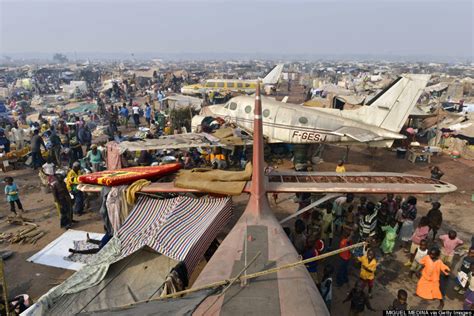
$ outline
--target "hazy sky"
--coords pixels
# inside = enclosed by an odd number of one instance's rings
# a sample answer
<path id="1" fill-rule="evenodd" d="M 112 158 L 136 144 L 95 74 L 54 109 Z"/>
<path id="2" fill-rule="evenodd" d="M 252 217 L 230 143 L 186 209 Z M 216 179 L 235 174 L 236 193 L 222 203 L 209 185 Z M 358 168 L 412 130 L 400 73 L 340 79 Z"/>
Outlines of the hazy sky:
<path id="1" fill-rule="evenodd" d="M 4 54 L 19 52 L 106 52 L 135 53 L 152 52 L 175 53 L 229 52 L 242 53 L 323 54 L 418 55 L 468 57 L 473 56 L 473 1 L 442 0 L 393 0 L 361 1 L 357 0 L 331 1 L 252 1 L 244 0 L 222 1 L 146 1 L 100 0 L 96 1 L 60 0 L 51 1 L 29 0 L 0 0 L 0 52 Z"/>

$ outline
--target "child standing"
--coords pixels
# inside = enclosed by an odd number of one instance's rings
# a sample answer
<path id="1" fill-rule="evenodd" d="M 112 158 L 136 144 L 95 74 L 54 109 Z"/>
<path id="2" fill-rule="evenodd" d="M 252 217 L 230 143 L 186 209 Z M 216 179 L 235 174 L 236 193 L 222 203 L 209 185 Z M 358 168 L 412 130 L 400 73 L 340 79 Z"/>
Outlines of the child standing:
<path id="1" fill-rule="evenodd" d="M 21 212 L 24 212 L 20 199 L 19 200 L 18 188 L 14 181 L 12 177 L 6 177 L 4 180 L 6 184 L 5 189 L 5 194 L 7 197 L 7 202 L 9 202 L 10 206 L 10 210 L 16 215 L 17 215 L 15 207 L 15 202 Z"/>
<path id="2" fill-rule="evenodd" d="M 354 288 L 351 291 L 343 302 L 344 303 L 350 300 L 351 301 L 350 312 L 350 316 L 362 316 L 364 313 L 365 307 L 372 311 L 375 311 L 371 306 L 368 298 L 363 289 L 364 289 L 363 285 L 361 281 L 356 281 Z"/>
<path id="3" fill-rule="evenodd" d="M 443 245 L 441 249 L 441 255 L 440 259 L 449 267 L 451 267 L 454 255 L 454 250 L 459 246 L 463 244 L 463 242 L 461 239 L 457 238 L 457 234 L 454 230 L 450 230 L 447 235 L 441 235 L 439 238 L 442 242 Z"/>
<path id="4" fill-rule="evenodd" d="M 338 173 L 345 173 L 346 171 L 344 164 L 344 161 L 343 160 L 339 160 L 335 170 Z"/>
<path id="5" fill-rule="evenodd" d="M 343 285 L 344 284 L 349 282 L 348 275 L 348 269 L 351 256 L 351 254 L 349 250 L 340 253 L 339 256 L 339 265 L 336 278 L 336 285 L 339 287 Z M 344 229 L 343 234 L 341 240 L 339 244 L 339 248 L 343 248 L 351 245 L 350 238 L 350 232 Z"/>
<path id="6" fill-rule="evenodd" d="M 463 258 L 462 263 L 457 274 L 456 282 L 457 284 L 454 288 L 455 291 L 462 295 L 466 293 L 466 289 L 468 286 L 468 277 L 471 270 L 470 269 L 471 265 L 474 264 L 474 247 L 470 247 L 468 254 Z"/>
<path id="7" fill-rule="evenodd" d="M 332 276 L 334 269 L 332 265 L 326 265 L 324 268 L 323 277 L 320 286 L 320 292 L 323 299 L 327 307 L 329 312 L 331 311 L 332 291 L 332 284 L 333 286 Z"/>
<path id="8" fill-rule="evenodd" d="M 410 279 L 413 275 L 413 274 L 418 272 L 421 268 L 422 267 L 420 262 L 422 258 L 428 254 L 427 243 L 427 239 L 426 241 L 425 239 L 420 241 L 420 245 L 419 246 L 414 252 L 411 256 L 411 261 L 408 263 L 411 263 L 410 272 Z"/>
<path id="9" fill-rule="evenodd" d="M 421 240 L 427 239 L 430 230 L 429 226 L 429 222 L 428 218 L 424 216 L 420 220 L 417 227 L 414 232 L 411 238 L 412 243 L 411 241 L 410 253 L 412 258 L 415 252 L 419 247 L 421 242 Z M 413 260 L 414 259 L 411 259 L 405 263 L 405 266 L 409 266 L 412 264 Z"/>
<path id="10" fill-rule="evenodd" d="M 439 248 L 434 247 L 429 250 L 428 255 L 423 257 L 420 261 L 420 263 L 424 268 L 416 274 L 421 277 L 420 278 L 417 285 L 416 294 L 420 297 L 427 300 L 432 300 L 436 299 L 439 300 L 439 304 L 438 309 L 443 309 L 444 305 L 443 297 L 440 288 L 440 278 L 441 272 L 446 275 L 448 275 L 450 270 L 440 259 L 439 261 L 440 252 Z"/>
<path id="11" fill-rule="evenodd" d="M 414 232 L 414 227 L 413 223 L 416 218 L 417 214 L 417 207 L 416 209 L 417 200 L 415 197 L 411 196 L 407 198 L 407 200 L 402 206 L 402 210 L 401 221 L 403 222 L 399 234 L 402 241 L 403 247 L 407 253 L 409 252 L 408 245 Z"/>
<path id="12" fill-rule="evenodd" d="M 333 237 L 334 225 L 333 219 L 334 219 L 332 211 L 332 205 L 327 203 L 326 207 L 326 211 L 323 215 L 322 222 L 322 228 L 321 226 L 322 233 L 322 237 L 325 242 L 329 246 L 326 248 L 330 251 L 332 242 Z"/>
<path id="13" fill-rule="evenodd" d="M 304 253 L 306 245 L 307 242 L 305 233 L 306 227 L 304 223 L 301 219 L 297 219 L 295 222 L 294 227 L 295 227 L 294 234 L 291 239 L 295 248 L 298 253 L 298 254 L 302 255 Z"/>
<path id="14" fill-rule="evenodd" d="M 310 222 L 307 226 L 307 235 L 309 236 L 319 234 L 321 234 L 322 217 L 320 212 L 316 209 L 314 210 L 313 210 L 311 214 L 311 218 Z"/>
<path id="15" fill-rule="evenodd" d="M 397 225 L 395 220 L 391 218 L 390 223 L 391 224 L 381 227 L 382 232 L 385 232 L 385 236 L 382 243 L 381 248 L 383 253 L 386 254 L 392 254 L 395 243 L 397 236 Z"/>
<path id="16" fill-rule="evenodd" d="M 404 289 L 400 289 L 397 294 L 397 298 L 393 301 L 392 305 L 387 309 L 391 310 L 407 310 L 407 293 Z"/>
<path id="17" fill-rule="evenodd" d="M 315 257 L 319 255 L 323 252 L 324 248 L 324 244 L 320 238 L 320 234 L 316 234 L 318 235 L 313 235 L 309 237 L 307 242 L 305 250 L 303 254 L 303 260 L 309 259 Z M 312 261 L 314 262 L 306 263 L 306 267 L 316 285 L 318 283 L 317 268 L 317 261 Z"/>
<path id="18" fill-rule="evenodd" d="M 373 250 L 369 248 L 366 255 L 358 258 L 361 263 L 360 279 L 362 282 L 363 289 L 367 284 L 368 288 L 369 298 L 373 297 L 372 296 L 372 292 L 377 264 Z"/>
<path id="19" fill-rule="evenodd" d="M 471 263 L 469 276 L 467 282 L 468 287 L 466 292 L 465 294 L 465 298 L 463 306 L 463 309 L 467 311 L 472 310 L 474 302 L 474 263 Z"/>

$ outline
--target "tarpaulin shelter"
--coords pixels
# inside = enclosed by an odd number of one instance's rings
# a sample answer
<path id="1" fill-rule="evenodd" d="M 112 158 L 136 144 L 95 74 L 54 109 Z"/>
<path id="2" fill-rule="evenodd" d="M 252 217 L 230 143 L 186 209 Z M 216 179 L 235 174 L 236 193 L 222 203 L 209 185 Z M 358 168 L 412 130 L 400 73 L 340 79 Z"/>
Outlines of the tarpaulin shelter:
<path id="1" fill-rule="evenodd" d="M 159 290 L 171 269 L 179 262 L 183 262 L 187 269 L 188 275 L 190 275 L 222 228 L 229 222 L 232 214 L 231 198 L 203 198 L 197 199 L 183 196 L 161 200 L 141 195 L 136 205 L 117 233 L 101 251 L 95 255 L 93 262 L 74 274 L 64 282 L 47 293 L 34 305 L 23 314 L 28 315 L 66 315 L 113 308 L 160 295 Z"/>
<path id="2" fill-rule="evenodd" d="M 122 141 L 117 145 L 120 150 L 120 155 L 127 151 L 134 152 L 132 151 L 153 150 L 178 149 L 183 149 L 195 147 L 218 147 L 251 144 L 251 140 L 243 140 L 240 138 L 234 137 L 230 139 L 228 138 L 220 138 L 216 137 L 212 134 L 204 133 L 188 133 L 184 134 L 180 134 L 165 136 L 163 136 L 157 139 L 147 139 L 132 141 Z"/>
<path id="3" fill-rule="evenodd" d="M 85 92 L 87 91 L 87 83 L 84 81 L 71 81 L 70 84 L 62 86 L 63 91 L 69 95 L 73 94 L 76 90 L 76 88 L 80 90 L 78 91 Z"/>
<path id="4" fill-rule="evenodd" d="M 180 95 L 181 94 L 176 94 L 167 97 L 163 99 L 168 101 L 169 108 L 174 109 L 180 109 L 188 107 L 190 107 L 195 111 L 200 111 L 203 103 L 203 99 L 198 98 L 190 96 Z"/>

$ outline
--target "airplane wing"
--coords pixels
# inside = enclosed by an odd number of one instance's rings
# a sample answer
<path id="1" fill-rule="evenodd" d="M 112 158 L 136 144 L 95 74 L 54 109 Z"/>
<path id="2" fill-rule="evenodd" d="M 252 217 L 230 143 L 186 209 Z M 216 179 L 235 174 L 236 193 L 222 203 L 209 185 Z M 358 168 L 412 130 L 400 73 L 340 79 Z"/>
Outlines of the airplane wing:
<path id="1" fill-rule="evenodd" d="M 457 187 L 448 183 L 420 176 L 400 173 L 376 172 L 348 172 L 343 174 L 334 172 L 292 172 L 272 172 L 267 176 L 266 191 L 269 193 L 295 193 L 299 192 L 314 193 L 344 193 L 367 194 L 384 194 L 388 193 L 401 194 L 444 194 L 456 191 Z M 205 190 L 201 190 L 181 188 L 176 187 L 173 182 L 166 182 L 162 183 L 153 183 L 143 188 L 140 192 L 149 194 L 160 193 L 213 193 Z M 100 192 L 101 186 L 95 185 L 79 184 L 78 189 L 85 192 Z M 251 181 L 247 181 L 242 193 L 250 193 L 251 189 Z"/>
<path id="2" fill-rule="evenodd" d="M 457 187 L 448 183 L 420 176 L 401 173 L 377 172 L 348 172 L 344 173 L 328 172 L 272 172 L 268 177 L 267 191 L 278 193 L 293 193 L 297 192 L 318 193 L 341 193 L 374 194 L 390 193 L 399 194 L 440 194 L 449 193 L 455 191 Z"/>
<path id="3" fill-rule="evenodd" d="M 334 134 L 340 136 L 346 136 L 351 138 L 359 142 L 367 142 L 383 140 L 383 137 L 369 130 L 356 127 L 346 126 L 338 129 L 332 132 Z"/>

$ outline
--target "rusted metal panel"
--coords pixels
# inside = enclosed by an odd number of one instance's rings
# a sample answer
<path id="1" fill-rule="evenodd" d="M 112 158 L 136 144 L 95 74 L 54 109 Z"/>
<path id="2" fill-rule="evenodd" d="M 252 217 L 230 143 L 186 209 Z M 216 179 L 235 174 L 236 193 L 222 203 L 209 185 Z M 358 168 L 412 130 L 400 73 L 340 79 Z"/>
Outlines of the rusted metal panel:
<path id="1" fill-rule="evenodd" d="M 300 173 L 290 174 L 272 174 L 268 176 L 268 181 L 265 185 L 265 191 L 272 193 L 293 193 L 297 192 L 320 193 L 341 193 L 380 194 L 386 193 L 403 194 L 444 194 L 453 192 L 457 189 L 454 185 L 424 177 L 413 175 L 409 175 L 398 173 L 346 173 L 342 175 L 335 173 Z M 140 192 L 149 193 L 204 193 L 201 191 L 175 187 L 173 182 L 165 182 L 163 183 L 153 183 L 143 188 Z M 100 192 L 102 186 L 94 185 L 79 184 L 78 189 L 85 192 Z M 242 193 L 251 193 L 252 182 L 248 181 Z"/>
<path id="2" fill-rule="evenodd" d="M 410 194 L 440 194 L 452 192 L 457 189 L 455 185 L 425 177 L 414 175 L 399 173 L 375 172 L 351 172 L 342 174 L 333 172 L 273 172 L 268 177 L 267 192 L 286 192 L 290 193 L 297 192 L 320 193 L 343 193 L 347 192 L 360 193 L 387 193 Z"/>

